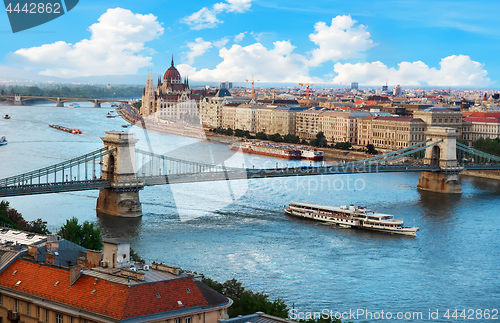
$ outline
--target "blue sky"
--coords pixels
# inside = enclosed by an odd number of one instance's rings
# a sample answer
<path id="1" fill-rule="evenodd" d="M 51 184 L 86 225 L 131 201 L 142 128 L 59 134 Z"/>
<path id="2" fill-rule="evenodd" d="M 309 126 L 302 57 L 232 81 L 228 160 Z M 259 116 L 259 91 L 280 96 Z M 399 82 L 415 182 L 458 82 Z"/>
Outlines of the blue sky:
<path id="1" fill-rule="evenodd" d="M 389 85 L 489 88 L 497 88 L 500 80 L 500 69 L 497 59 L 500 45 L 497 25 L 499 4 L 496 0 L 476 1 L 334 1 L 330 0 L 300 1 L 225 0 L 221 1 L 100 1 L 80 0 L 79 4 L 68 13 L 46 24 L 15 34 L 11 32 L 6 12 L 2 14 L 0 33 L 3 41 L 0 51 L 0 80 L 12 79 L 13 74 L 34 73 L 49 78 L 94 77 L 101 80 L 103 75 L 146 75 L 148 70 L 162 74 L 169 67 L 172 54 L 180 73 L 193 81 L 206 82 L 232 81 L 236 83 L 252 77 L 263 82 L 302 82 L 346 84 L 358 82 L 362 85 L 378 87 L 387 81 Z"/>

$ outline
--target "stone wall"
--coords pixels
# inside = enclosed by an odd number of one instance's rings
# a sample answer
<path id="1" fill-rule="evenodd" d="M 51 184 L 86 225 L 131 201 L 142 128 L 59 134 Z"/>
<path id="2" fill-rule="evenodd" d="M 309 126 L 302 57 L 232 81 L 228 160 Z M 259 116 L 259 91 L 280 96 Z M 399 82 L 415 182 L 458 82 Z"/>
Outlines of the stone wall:
<path id="1" fill-rule="evenodd" d="M 462 172 L 461 171 L 460 175 L 471 176 L 485 178 L 491 179 L 500 180 L 500 171 L 492 170 L 466 170 Z"/>

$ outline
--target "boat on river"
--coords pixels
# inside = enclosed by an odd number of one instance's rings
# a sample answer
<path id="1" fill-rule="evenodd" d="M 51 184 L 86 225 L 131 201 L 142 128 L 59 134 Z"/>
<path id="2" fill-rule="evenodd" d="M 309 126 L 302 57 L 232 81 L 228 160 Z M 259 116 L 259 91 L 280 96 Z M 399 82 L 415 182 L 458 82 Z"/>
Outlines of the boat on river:
<path id="1" fill-rule="evenodd" d="M 8 142 L 5 136 L 4 136 L 0 138 L 0 145 L 7 145 Z"/>
<path id="2" fill-rule="evenodd" d="M 77 103 L 72 103 L 68 105 L 70 106 L 68 107 L 73 108 L 78 108 L 81 106 Z"/>
<path id="3" fill-rule="evenodd" d="M 3 119 L 10 119 L 11 118 L 9 114 L 5 114 L 4 116 L 3 114 Z"/>
<path id="4" fill-rule="evenodd" d="M 395 219 L 393 215 L 380 213 L 374 211 L 361 206 L 355 207 L 352 204 L 348 206 L 332 206 L 306 202 L 292 201 L 284 210 L 287 214 L 324 222 L 340 226 L 346 228 L 352 228 L 363 229 L 402 235 L 416 236 L 418 229 L 417 227 L 410 227 L 404 226 L 404 221 L 401 219 Z"/>
<path id="5" fill-rule="evenodd" d="M 62 126 L 56 125 L 49 125 L 49 127 L 59 130 L 67 132 L 73 134 L 82 134 L 82 133 L 79 129 L 75 128 L 70 128 Z"/>
<path id="6" fill-rule="evenodd" d="M 316 161 L 322 160 L 323 158 L 323 151 L 320 151 L 316 149 L 302 148 L 300 150 L 301 154 L 301 158 L 304 159 Z"/>
<path id="7" fill-rule="evenodd" d="M 230 145 L 231 150 L 240 150 L 240 149 L 244 152 L 283 158 L 290 159 L 301 159 L 301 152 L 292 146 L 280 145 L 272 143 L 260 142 L 238 142 Z"/>

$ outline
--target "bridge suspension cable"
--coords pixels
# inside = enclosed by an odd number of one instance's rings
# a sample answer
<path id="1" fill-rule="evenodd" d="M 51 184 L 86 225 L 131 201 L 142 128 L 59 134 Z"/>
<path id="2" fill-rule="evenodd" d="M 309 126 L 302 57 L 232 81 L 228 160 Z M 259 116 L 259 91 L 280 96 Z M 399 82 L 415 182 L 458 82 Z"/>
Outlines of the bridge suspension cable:
<path id="1" fill-rule="evenodd" d="M 459 160 L 459 162 L 464 162 L 469 161 L 473 163 L 484 162 L 489 162 L 494 161 L 500 164 L 500 157 L 487 153 L 481 151 L 463 144 L 459 142 L 456 142 L 457 153 L 457 157 Z"/>
<path id="2" fill-rule="evenodd" d="M 100 179 L 102 172 L 102 157 L 115 151 L 117 149 L 107 150 L 105 147 L 92 152 L 49 166 L 25 173 L 5 178 L 0 180 L 0 189 L 12 187 L 22 187 L 36 185 L 47 185 L 71 182 L 88 181 Z"/>
<path id="3" fill-rule="evenodd" d="M 185 160 L 180 159 L 163 155 L 157 154 L 139 149 L 136 149 L 136 164 L 137 168 L 136 172 L 138 177 L 156 176 L 175 175 L 193 174 L 211 172 L 213 173 L 231 171 L 241 171 L 240 168 L 227 167 L 223 165 L 216 165 L 207 163 L 203 163 Z"/>

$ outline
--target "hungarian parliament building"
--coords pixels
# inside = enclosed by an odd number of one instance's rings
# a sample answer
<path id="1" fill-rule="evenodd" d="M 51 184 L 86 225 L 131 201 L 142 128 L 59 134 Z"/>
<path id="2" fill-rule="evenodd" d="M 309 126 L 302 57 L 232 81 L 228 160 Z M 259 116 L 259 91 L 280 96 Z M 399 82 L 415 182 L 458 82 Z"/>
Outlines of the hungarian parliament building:
<path id="1" fill-rule="evenodd" d="M 173 56 L 171 66 L 165 73 L 162 81 L 159 77 L 156 89 L 154 87 L 152 74 L 148 74 L 147 82 L 142 97 L 142 105 L 140 111 L 141 116 L 146 119 L 156 122 L 160 122 L 164 120 L 176 120 L 187 121 L 194 117 L 199 118 L 198 104 L 203 96 L 203 90 L 190 90 L 189 83 L 187 78 L 183 81 L 179 72 L 174 65 Z"/>

